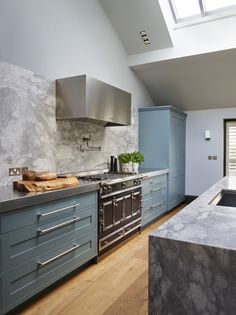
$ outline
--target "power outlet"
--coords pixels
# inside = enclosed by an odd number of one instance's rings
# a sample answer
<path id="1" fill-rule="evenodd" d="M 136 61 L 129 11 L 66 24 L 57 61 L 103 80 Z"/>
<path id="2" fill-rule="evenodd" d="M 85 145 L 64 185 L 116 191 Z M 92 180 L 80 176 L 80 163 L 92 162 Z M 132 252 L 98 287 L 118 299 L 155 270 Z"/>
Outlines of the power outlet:
<path id="1" fill-rule="evenodd" d="M 17 176 L 21 175 L 25 172 L 28 171 L 28 167 L 20 167 L 22 168 L 18 167 L 14 167 L 16 168 L 9 168 L 9 176 Z"/>
<path id="2" fill-rule="evenodd" d="M 21 175 L 21 168 L 16 167 L 14 168 L 9 168 L 9 176 L 17 176 Z"/>

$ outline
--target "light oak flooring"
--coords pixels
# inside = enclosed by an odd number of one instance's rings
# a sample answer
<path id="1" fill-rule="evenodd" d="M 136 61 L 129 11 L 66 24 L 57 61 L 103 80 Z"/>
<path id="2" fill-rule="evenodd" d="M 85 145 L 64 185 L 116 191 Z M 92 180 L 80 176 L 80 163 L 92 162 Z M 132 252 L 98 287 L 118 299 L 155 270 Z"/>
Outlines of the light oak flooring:
<path id="1" fill-rule="evenodd" d="M 147 255 L 148 245 L 148 234 L 153 230 L 159 226 L 184 207 L 186 205 L 181 205 L 165 216 L 145 229 L 108 256 L 97 264 L 93 264 L 76 274 L 74 274 L 54 288 L 39 297 L 19 311 L 18 309 L 17 314 L 26 315 L 98 315 L 102 314 L 109 315 L 142 315 L 147 314 L 147 267 L 148 259 Z"/>

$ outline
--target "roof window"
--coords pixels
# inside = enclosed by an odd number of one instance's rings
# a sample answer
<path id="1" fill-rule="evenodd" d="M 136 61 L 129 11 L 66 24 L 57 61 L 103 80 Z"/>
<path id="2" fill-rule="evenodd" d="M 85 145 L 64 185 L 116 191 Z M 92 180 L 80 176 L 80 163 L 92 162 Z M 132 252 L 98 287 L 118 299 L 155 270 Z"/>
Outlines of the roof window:
<path id="1" fill-rule="evenodd" d="M 192 20 L 198 18 L 207 17 L 205 16 L 213 15 L 217 13 L 220 13 L 234 9 L 236 9 L 236 0 L 190 0 L 186 1 L 180 0 L 169 0 L 170 5 L 175 22 L 178 23 Z"/>

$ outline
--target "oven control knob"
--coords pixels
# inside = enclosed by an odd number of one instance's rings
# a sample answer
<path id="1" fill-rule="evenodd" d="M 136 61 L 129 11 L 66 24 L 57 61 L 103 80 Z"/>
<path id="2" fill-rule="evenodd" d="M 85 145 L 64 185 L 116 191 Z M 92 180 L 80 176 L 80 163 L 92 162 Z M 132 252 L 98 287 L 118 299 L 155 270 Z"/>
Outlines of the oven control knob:
<path id="1" fill-rule="evenodd" d="M 139 178 L 138 183 L 139 184 L 141 184 L 141 180 Z"/>
<path id="2" fill-rule="evenodd" d="M 134 185 L 137 185 L 138 184 L 138 180 L 134 180 Z"/>
<path id="3" fill-rule="evenodd" d="M 122 184 L 122 188 L 126 188 L 126 183 L 124 181 Z"/>
<path id="4" fill-rule="evenodd" d="M 104 186 L 103 189 L 103 193 L 107 193 L 107 189 L 108 190 L 107 186 Z"/>
<path id="5" fill-rule="evenodd" d="M 107 188 L 108 193 L 111 192 L 112 188 L 113 187 L 109 186 Z"/>

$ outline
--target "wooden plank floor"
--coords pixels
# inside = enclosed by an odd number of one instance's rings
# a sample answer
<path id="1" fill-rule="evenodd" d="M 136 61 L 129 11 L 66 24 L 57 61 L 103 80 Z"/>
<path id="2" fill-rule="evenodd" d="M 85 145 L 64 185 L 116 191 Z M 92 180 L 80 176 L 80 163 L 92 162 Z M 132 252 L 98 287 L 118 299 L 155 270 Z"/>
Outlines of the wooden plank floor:
<path id="1" fill-rule="evenodd" d="M 160 219 L 145 229 L 141 234 L 136 236 L 98 263 L 92 265 L 62 282 L 56 287 L 39 297 L 19 311 L 18 309 L 17 314 L 26 315 L 98 315 L 102 314 L 109 315 L 140 315 L 147 314 L 147 265 L 148 259 L 147 255 L 148 245 L 148 234 L 153 230 L 159 226 L 184 207 L 186 205 L 181 205 L 170 213 Z"/>

